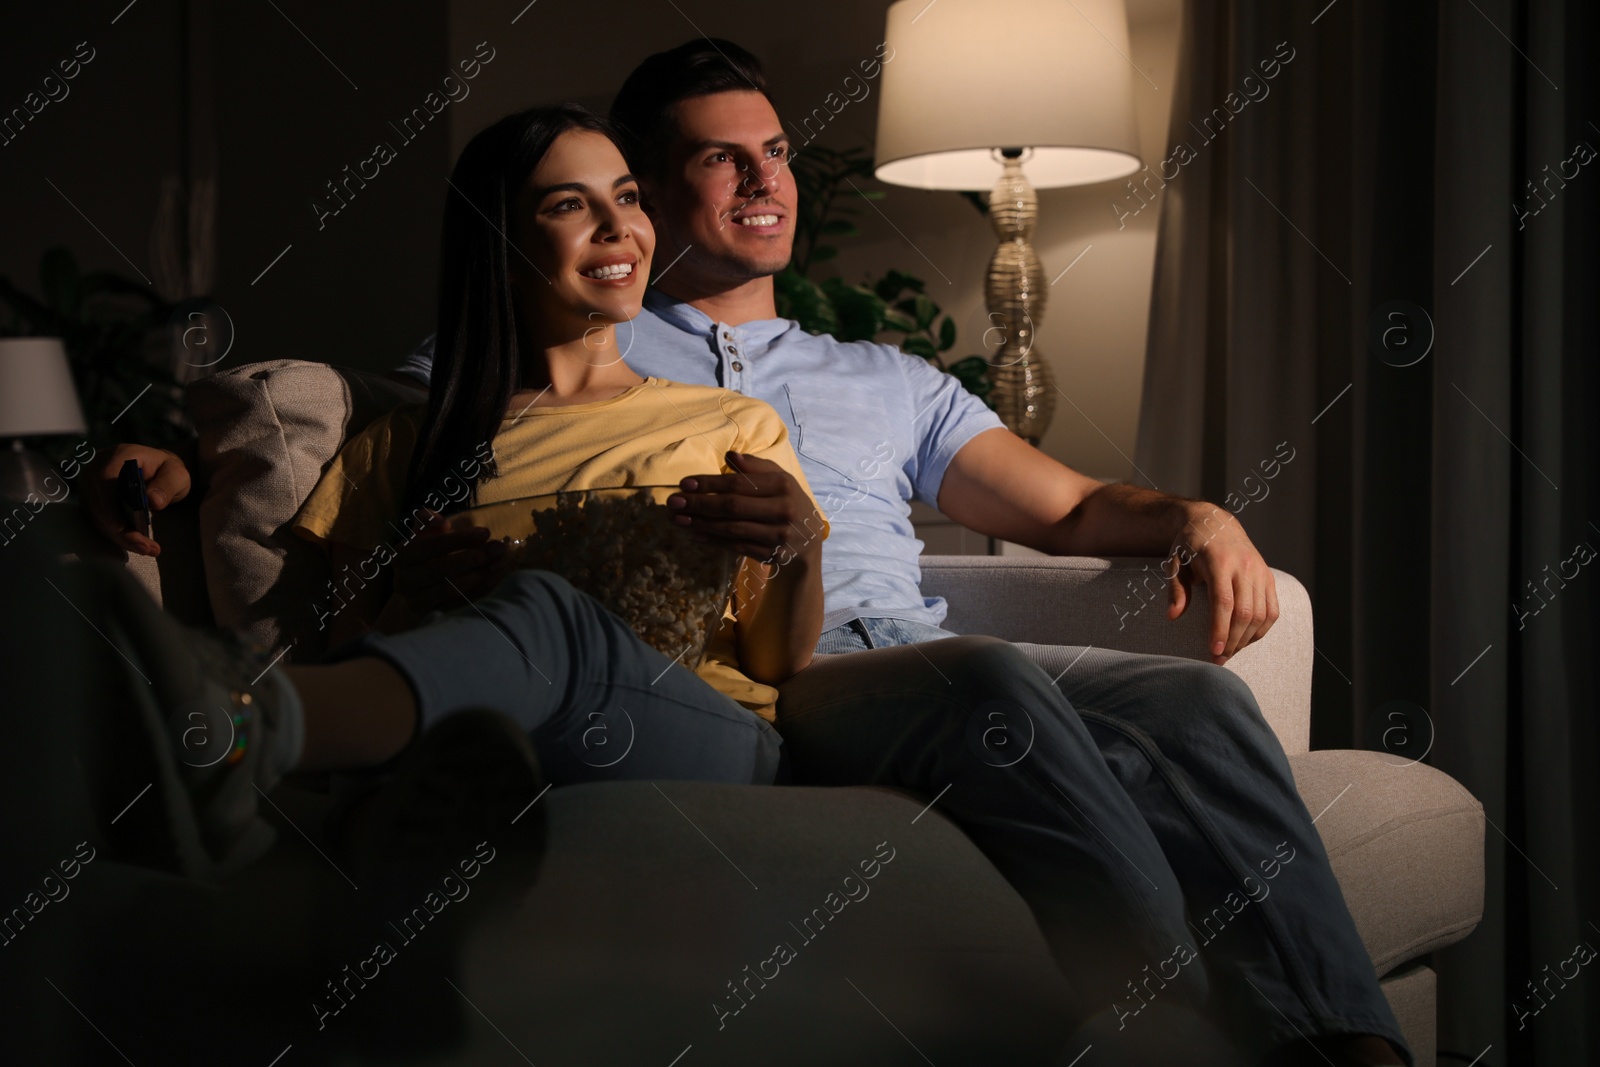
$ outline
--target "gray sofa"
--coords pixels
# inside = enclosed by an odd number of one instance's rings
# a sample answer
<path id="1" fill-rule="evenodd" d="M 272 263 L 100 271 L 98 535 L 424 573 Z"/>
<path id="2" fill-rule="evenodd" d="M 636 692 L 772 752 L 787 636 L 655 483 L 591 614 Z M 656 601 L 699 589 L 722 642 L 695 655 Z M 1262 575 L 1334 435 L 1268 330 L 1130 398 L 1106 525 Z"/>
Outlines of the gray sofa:
<path id="1" fill-rule="evenodd" d="M 736 787 L 685 783 L 609 783 L 557 789 L 544 796 L 552 839 L 539 883 L 511 918 L 479 929 L 465 950 L 455 992 L 467 1005 L 471 1041 L 440 1062 L 645 1063 L 1022 1063 L 1061 1038 L 1055 1006 L 1064 988 L 1025 905 L 970 842 L 924 798 L 877 788 Z M 422 394 L 379 376 L 283 359 L 239 368 L 190 385 L 187 404 L 200 432 L 200 493 L 159 517 L 160 561 L 133 558 L 128 565 L 156 598 L 185 620 L 240 628 L 306 662 L 322 651 L 315 604 L 326 597 L 328 576 L 318 551 L 285 533 L 287 523 L 344 439 L 390 405 Z M 1308 751 L 1313 643 L 1310 598 L 1293 576 L 1276 572 L 1283 615 L 1269 635 L 1229 663 L 1251 687 L 1285 749 L 1382 984 L 1422 1064 L 1434 1063 L 1435 977 L 1428 954 L 1467 936 L 1482 916 L 1483 808 L 1447 774 L 1378 751 Z M 1039 644 L 1077 644 L 1203 658 L 1205 601 L 1173 624 L 1155 610 L 1124 616 L 1131 586 L 1150 559 L 926 557 L 923 589 L 950 599 L 949 628 Z M 326 797 L 292 784 L 275 794 L 286 827 L 277 846 L 313 877 L 335 878 L 312 848 Z M 866 897 L 818 922 L 805 923 L 846 875 L 881 850 L 892 851 Z M 748 980 L 779 941 L 795 954 L 769 982 Z"/>

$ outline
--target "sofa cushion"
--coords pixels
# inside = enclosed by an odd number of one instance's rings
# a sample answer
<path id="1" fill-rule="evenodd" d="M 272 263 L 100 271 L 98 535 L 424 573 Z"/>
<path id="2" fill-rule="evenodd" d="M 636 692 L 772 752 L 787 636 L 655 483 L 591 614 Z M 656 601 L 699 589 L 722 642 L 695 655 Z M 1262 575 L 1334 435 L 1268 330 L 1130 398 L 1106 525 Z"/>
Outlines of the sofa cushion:
<path id="1" fill-rule="evenodd" d="M 463 995 L 537 1063 L 668 1063 L 692 1043 L 682 1063 L 924 1063 L 902 1035 L 934 1063 L 1035 1063 L 1056 1046 L 1068 991 L 1027 906 L 967 837 L 924 799 L 881 788 L 760 787 L 665 781 L 592 783 L 552 789 L 539 803 L 548 806 L 549 842 L 537 884 L 516 912 L 468 943 L 457 982 Z M 501 1040 L 483 1026 L 484 1049 Z"/>
<path id="2" fill-rule="evenodd" d="M 1302 797 L 1313 816 L 1356 925 L 1380 975 L 1406 961 L 1463 939 L 1482 919 L 1484 898 L 1484 813 L 1481 804 L 1451 777 L 1433 768 L 1384 752 L 1332 750 L 1290 756 L 1290 764 Z"/>
<path id="3" fill-rule="evenodd" d="M 326 635 L 316 605 L 327 600 L 328 566 L 322 550 L 289 532 L 289 523 L 347 437 L 399 403 L 424 398 L 425 390 L 376 375 L 309 361 L 277 360 L 243 366 L 190 384 L 185 403 L 199 435 L 199 459 L 208 488 L 200 507 L 201 546 L 214 617 L 218 625 L 241 630 L 276 649 L 292 643 L 289 660 L 312 661 L 326 648 Z"/>

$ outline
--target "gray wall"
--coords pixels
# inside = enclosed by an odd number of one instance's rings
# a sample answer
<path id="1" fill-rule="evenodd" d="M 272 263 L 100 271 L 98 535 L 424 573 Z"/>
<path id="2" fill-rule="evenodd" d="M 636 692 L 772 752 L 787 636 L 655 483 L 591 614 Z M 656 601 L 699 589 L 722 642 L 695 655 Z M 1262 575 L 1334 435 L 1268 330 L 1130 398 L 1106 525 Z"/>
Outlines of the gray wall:
<path id="1" fill-rule="evenodd" d="M 39 256 L 51 243 L 68 245 L 86 268 L 152 276 L 150 242 L 163 175 L 182 172 L 186 151 L 181 111 L 180 52 L 186 9 L 199 29 L 191 54 L 210 64 L 200 77 L 196 144 L 206 143 L 206 111 L 212 114 L 218 192 L 215 298 L 232 317 L 238 338 L 224 365 L 287 357 L 338 361 L 361 367 L 386 368 L 428 330 L 432 315 L 439 206 L 448 159 L 447 107 L 415 141 L 405 145 L 387 125 L 420 103 L 445 75 L 445 4 L 440 0 L 318 5 L 302 0 L 186 7 L 172 0 L 115 1 L 90 5 L 17 5 L 0 18 L 0 108 L 16 107 L 54 64 L 87 39 L 97 54 L 72 82 L 66 99 L 47 105 L 14 142 L 0 147 L 1 271 L 33 291 Z M 355 167 L 385 137 L 396 145 L 397 157 L 320 229 L 312 204 L 347 163 Z M 46 177 L 72 199 L 91 225 L 48 184 Z M 285 247 L 293 246 L 263 278 L 251 284 Z"/>
<path id="2" fill-rule="evenodd" d="M 51 244 L 67 245 L 86 269 L 112 269 L 139 278 L 116 248 L 148 275 L 148 238 L 162 175 L 177 166 L 181 150 L 177 108 L 179 36 L 177 5 L 169 0 L 144 0 L 114 26 L 110 22 L 120 8 L 109 5 L 9 5 L 0 19 L 0 118 L 24 106 L 29 92 L 42 92 L 44 77 L 60 73 L 58 63 L 72 58 L 79 42 L 87 42 L 95 57 L 64 84 L 66 98 L 48 104 L 0 148 L 0 273 L 36 292 L 40 254 Z"/>

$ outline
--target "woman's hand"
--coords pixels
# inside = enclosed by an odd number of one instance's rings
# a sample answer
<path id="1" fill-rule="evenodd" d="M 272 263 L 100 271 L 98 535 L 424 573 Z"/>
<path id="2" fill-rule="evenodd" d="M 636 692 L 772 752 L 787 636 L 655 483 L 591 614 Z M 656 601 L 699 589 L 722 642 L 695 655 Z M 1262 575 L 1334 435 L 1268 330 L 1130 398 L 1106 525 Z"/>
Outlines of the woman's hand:
<path id="1" fill-rule="evenodd" d="M 106 462 L 84 485 L 85 501 L 91 520 L 104 535 L 124 550 L 136 555 L 159 556 L 160 547 L 154 540 L 134 530 L 118 499 L 117 491 L 119 475 L 124 461 L 133 459 L 137 461 L 146 480 L 148 501 L 153 513 L 184 499 L 191 489 L 191 478 L 183 460 L 171 451 L 135 444 L 118 444 Z"/>
<path id="2" fill-rule="evenodd" d="M 706 540 L 763 563 L 785 566 L 798 558 L 818 563 L 821 555 L 822 518 L 808 494 L 791 474 L 769 459 L 729 451 L 726 456 L 735 473 L 687 477 L 680 482 L 680 492 L 667 499 L 668 506 L 677 512 L 673 520 Z"/>
<path id="3" fill-rule="evenodd" d="M 455 608 L 490 591 L 511 568 L 510 548 L 502 541 L 490 541 L 487 527 L 449 529 L 444 518 L 427 510 L 424 528 L 395 554 L 393 596 L 380 621 L 379 630 L 408 621 L 412 626 L 430 611 Z"/>

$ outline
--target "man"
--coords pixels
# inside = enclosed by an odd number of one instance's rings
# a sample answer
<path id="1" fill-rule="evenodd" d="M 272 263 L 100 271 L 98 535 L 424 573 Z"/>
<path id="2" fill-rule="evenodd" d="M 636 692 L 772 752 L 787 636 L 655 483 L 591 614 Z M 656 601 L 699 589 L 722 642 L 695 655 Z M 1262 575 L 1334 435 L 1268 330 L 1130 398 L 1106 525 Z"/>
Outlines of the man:
<path id="1" fill-rule="evenodd" d="M 790 260 L 797 191 L 785 165 L 790 147 L 755 57 L 727 41 L 698 40 L 649 58 L 624 83 L 612 110 L 657 233 L 656 275 L 623 357 L 642 375 L 728 387 L 768 401 L 781 415 L 832 530 L 823 554 L 826 617 L 816 661 L 782 688 L 778 720 L 799 781 L 895 785 L 934 797 L 1027 899 L 1074 990 L 1076 1016 L 1130 1043 L 1146 1006 L 1202 1010 L 1250 1062 L 1385 1064 L 1411 1062 L 1282 753 L 1245 684 L 1219 665 L 1268 631 L 1279 613 L 1271 571 L 1234 518 L 1208 503 L 1090 479 L 1028 447 L 950 377 L 885 345 L 837 343 L 776 318 L 772 276 Z M 944 601 L 922 596 L 908 501 L 914 495 L 975 530 L 1057 554 L 1169 556 L 1169 619 L 1184 613 L 1196 580 L 1211 592 L 1210 664 L 1097 650 L 1028 647 L 943 631 Z M 726 532 L 742 517 L 712 499 L 718 478 L 681 493 L 690 526 Z M 188 491 L 181 463 L 150 456 L 158 507 Z M 398 372 L 427 382 L 432 350 L 427 343 Z M 1030 741 L 1015 760 L 997 735 Z M 129 548 L 155 550 L 141 538 L 119 531 Z"/>

